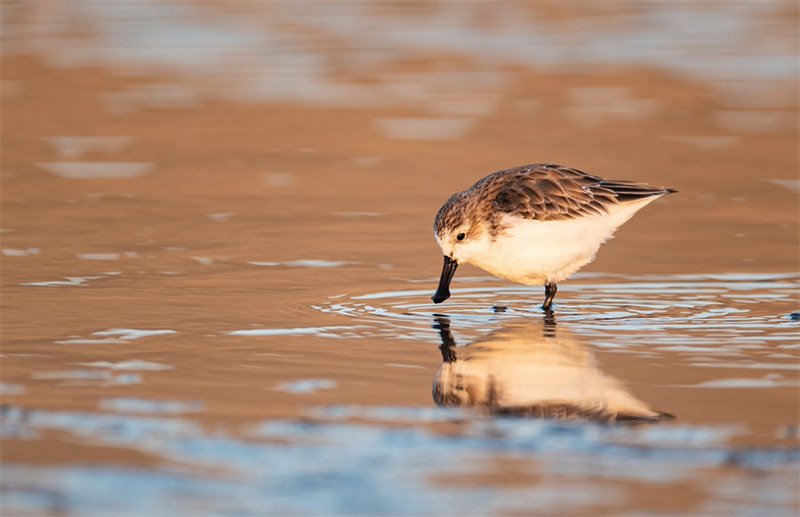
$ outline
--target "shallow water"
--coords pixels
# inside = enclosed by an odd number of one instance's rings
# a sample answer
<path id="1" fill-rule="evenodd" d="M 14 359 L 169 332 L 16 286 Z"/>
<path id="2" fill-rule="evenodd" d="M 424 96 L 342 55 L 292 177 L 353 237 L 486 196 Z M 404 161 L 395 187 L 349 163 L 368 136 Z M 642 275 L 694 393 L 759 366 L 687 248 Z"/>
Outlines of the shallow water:
<path id="1" fill-rule="evenodd" d="M 648 4 L 440 3 L 372 7 L 367 3 L 297 5 L 289 2 L 81 2 L 3 3 L 2 264 L 1 434 L 3 515 L 307 515 L 531 515 L 794 515 L 800 507 L 800 304 L 795 5 L 778 2 Z M 465 265 L 459 268 L 447 303 L 430 303 L 442 259 L 430 233 L 433 214 L 448 196 L 491 171 L 533 161 L 560 162 L 604 176 L 667 185 L 678 190 L 636 214 L 582 271 L 560 285 L 553 315 L 542 313 L 543 288 L 513 285 Z"/>
<path id="2" fill-rule="evenodd" d="M 188 330 L 172 321 L 173 330 L 111 329 L 73 337 L 37 349 L 48 364 L 9 352 L 4 363 L 39 363 L 25 381 L 4 385 L 7 402 L 21 397 L 32 402 L 3 406 L 3 432 L 16 459 L 4 466 L 5 508 L 34 514 L 119 515 L 159 514 L 173 509 L 201 514 L 496 514 L 542 508 L 560 514 L 669 511 L 705 515 L 788 514 L 797 503 L 797 418 L 798 360 L 797 322 L 789 315 L 800 280 L 797 274 L 642 276 L 581 275 L 563 288 L 555 315 L 548 322 L 530 300 L 542 293 L 512 286 L 458 287 L 449 307 L 435 307 L 426 301 L 430 288 L 339 296 L 309 308 L 334 316 L 325 326 L 259 326 L 225 331 L 207 324 L 202 336 L 180 339 Z M 539 377 L 560 395 L 595 398 L 606 388 L 677 416 L 674 420 L 636 426 L 521 418 L 503 409 L 526 405 Z M 446 363 L 439 326 L 447 318 L 456 357 L 477 346 L 486 359 L 466 358 L 477 376 L 494 375 L 495 402 L 436 409 L 430 395 L 432 380 Z M 578 366 L 578 375 L 565 375 L 565 367 Z M 543 350 L 557 337 L 559 350 Z M 73 350 L 53 355 L 54 347 Z M 499 299 L 507 309 L 493 309 Z"/>

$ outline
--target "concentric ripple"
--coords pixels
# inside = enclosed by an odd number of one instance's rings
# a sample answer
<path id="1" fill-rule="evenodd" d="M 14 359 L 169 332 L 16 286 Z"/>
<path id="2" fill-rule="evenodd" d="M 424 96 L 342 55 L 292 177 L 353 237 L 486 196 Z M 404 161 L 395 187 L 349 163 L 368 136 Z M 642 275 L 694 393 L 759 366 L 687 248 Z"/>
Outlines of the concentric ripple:
<path id="1" fill-rule="evenodd" d="M 769 342 L 797 349 L 798 320 L 792 316 L 800 306 L 797 295 L 800 285 L 800 275 L 793 273 L 707 275 L 629 276 L 581 274 L 560 286 L 554 307 L 555 319 L 579 332 L 597 336 L 611 333 L 618 344 L 645 334 L 649 343 L 694 346 L 723 341 L 736 346 L 752 346 Z M 312 307 L 320 311 L 357 319 L 365 335 L 436 341 L 437 336 L 430 331 L 432 320 L 439 315 L 449 316 L 454 329 L 471 334 L 490 331 L 510 318 L 529 317 L 542 318 L 543 288 L 504 284 L 487 285 L 488 278 L 462 279 L 460 286 L 452 289 L 452 297 L 440 306 L 429 301 L 433 288 L 379 292 L 335 298 Z"/>

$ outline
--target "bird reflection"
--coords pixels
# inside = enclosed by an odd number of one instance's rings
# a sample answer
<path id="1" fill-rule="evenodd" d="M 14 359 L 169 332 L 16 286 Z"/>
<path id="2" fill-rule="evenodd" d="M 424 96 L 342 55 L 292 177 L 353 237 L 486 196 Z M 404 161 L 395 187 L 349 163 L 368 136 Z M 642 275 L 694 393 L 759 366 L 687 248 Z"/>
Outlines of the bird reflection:
<path id="1" fill-rule="evenodd" d="M 675 416 L 654 410 L 631 394 L 619 380 L 604 373 L 599 369 L 590 350 L 567 330 L 556 326 L 555 317 L 549 311 L 542 320 L 532 322 L 527 318 L 509 323 L 488 335 L 465 346 L 458 347 L 450 330 L 450 319 L 445 316 L 436 316 L 434 326 L 440 331 L 442 362 L 434 377 L 433 398 L 437 405 L 483 408 L 496 415 L 501 415 L 609 422 L 652 422 Z"/>

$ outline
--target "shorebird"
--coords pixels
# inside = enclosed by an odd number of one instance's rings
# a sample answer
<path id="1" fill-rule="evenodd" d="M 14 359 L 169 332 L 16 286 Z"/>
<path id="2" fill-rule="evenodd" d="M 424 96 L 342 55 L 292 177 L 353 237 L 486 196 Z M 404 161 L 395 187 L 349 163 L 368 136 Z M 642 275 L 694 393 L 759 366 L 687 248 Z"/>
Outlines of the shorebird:
<path id="1" fill-rule="evenodd" d="M 432 298 L 434 303 L 441 303 L 450 297 L 449 286 L 458 265 L 466 261 L 496 276 L 527 285 L 545 285 L 545 298 L 542 308 L 546 311 L 551 310 L 558 283 L 592 260 L 601 244 L 613 236 L 614 231 L 648 203 L 675 190 L 629 181 L 607 180 L 575 169 L 553 164 L 540 163 L 521 166 L 493 173 L 480 180 L 467 190 L 452 195 L 439 210 L 434 221 L 434 236 L 444 255 L 444 263 L 438 287 Z"/>

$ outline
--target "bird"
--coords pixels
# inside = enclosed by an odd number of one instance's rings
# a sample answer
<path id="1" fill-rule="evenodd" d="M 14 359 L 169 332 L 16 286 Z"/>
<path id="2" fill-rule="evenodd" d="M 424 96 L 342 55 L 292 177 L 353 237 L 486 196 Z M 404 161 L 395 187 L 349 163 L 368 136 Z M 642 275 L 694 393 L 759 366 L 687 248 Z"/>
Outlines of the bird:
<path id="1" fill-rule="evenodd" d="M 458 345 L 451 331 L 449 317 L 436 316 L 433 327 L 439 330 L 441 341 L 442 363 L 434 375 L 432 390 L 433 399 L 438 406 L 475 408 L 495 415 L 606 422 L 633 423 L 657 422 L 676 418 L 673 414 L 656 410 L 632 394 L 624 382 L 603 371 L 589 346 L 563 325 L 556 326 L 554 321 L 519 318 L 505 320 L 502 326 L 466 344 Z"/>
<path id="2" fill-rule="evenodd" d="M 453 194 L 438 211 L 434 220 L 434 238 L 443 252 L 444 262 L 437 290 L 432 297 L 434 304 L 442 303 L 450 297 L 449 286 L 459 264 L 470 263 L 496 276 L 527 285 L 544 285 L 545 297 L 542 309 L 550 312 L 557 289 L 557 284 L 593 260 L 601 244 L 613 236 L 616 229 L 647 204 L 677 190 L 631 181 L 609 180 L 575 169 L 551 163 L 535 163 L 494 172 L 481 179 L 466 190 Z"/>

